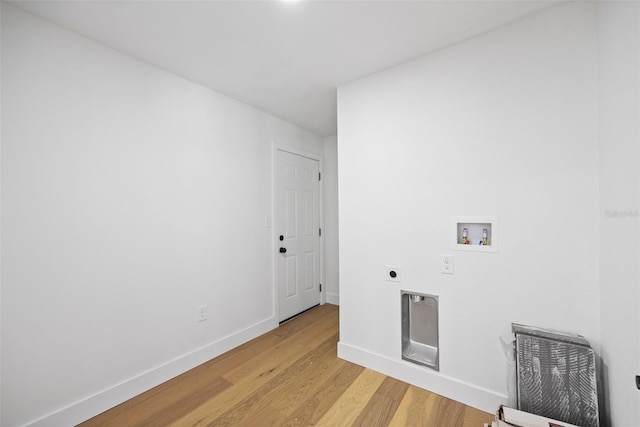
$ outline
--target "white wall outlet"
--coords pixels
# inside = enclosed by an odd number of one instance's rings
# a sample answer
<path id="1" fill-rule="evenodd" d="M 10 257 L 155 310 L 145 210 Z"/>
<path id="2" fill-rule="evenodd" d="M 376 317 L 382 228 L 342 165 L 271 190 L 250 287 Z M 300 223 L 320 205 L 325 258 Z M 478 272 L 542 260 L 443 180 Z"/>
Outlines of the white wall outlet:
<path id="1" fill-rule="evenodd" d="M 197 316 L 197 321 L 200 322 L 207 320 L 208 316 L 208 306 L 206 305 L 202 305 L 198 307 L 197 312 L 198 318 Z"/>
<path id="2" fill-rule="evenodd" d="M 453 257 L 454 256 L 446 254 L 442 254 L 440 255 L 441 259 L 441 273 L 444 274 L 454 274 L 454 270 Z"/>
<path id="3" fill-rule="evenodd" d="M 402 281 L 401 280 L 401 272 L 399 268 L 394 266 L 385 266 L 385 277 L 387 281 L 398 282 Z"/>

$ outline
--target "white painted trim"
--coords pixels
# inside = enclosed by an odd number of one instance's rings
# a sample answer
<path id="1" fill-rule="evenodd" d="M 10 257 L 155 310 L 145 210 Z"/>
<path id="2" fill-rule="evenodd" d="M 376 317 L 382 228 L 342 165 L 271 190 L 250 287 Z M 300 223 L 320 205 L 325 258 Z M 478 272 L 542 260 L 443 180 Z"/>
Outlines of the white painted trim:
<path id="1" fill-rule="evenodd" d="M 278 327 L 277 317 L 272 317 L 231 335 L 202 347 L 118 384 L 103 390 L 97 393 L 26 424 L 24 426 L 41 427 L 66 427 L 72 425 L 76 425 L 161 384 L 224 353 L 269 331 Z"/>
<path id="2" fill-rule="evenodd" d="M 319 186 L 319 226 L 323 230 L 323 234 L 320 238 L 320 282 L 322 285 L 322 290 L 320 293 L 320 305 L 327 303 L 325 276 L 325 251 L 324 196 L 324 186 L 325 178 L 323 165 L 324 159 L 322 155 L 281 145 L 272 141 L 272 225 L 272 267 L 273 271 L 272 278 L 274 300 L 273 305 L 276 319 L 279 319 L 279 299 L 278 276 L 278 260 L 277 256 L 278 238 L 278 233 L 277 226 L 278 222 L 277 197 L 278 174 L 277 167 L 277 152 L 281 151 L 308 158 L 312 160 L 318 161 L 319 171 L 322 177 Z"/>
<path id="3" fill-rule="evenodd" d="M 276 247 L 278 239 L 277 220 L 276 214 L 277 210 L 277 186 L 278 182 L 277 175 L 277 153 L 278 147 L 276 143 L 272 140 L 271 159 L 271 215 L 272 221 L 271 240 L 272 276 L 271 274 L 272 286 L 272 299 L 273 316 L 277 321 L 279 318 L 279 301 L 277 252 Z"/>
<path id="4" fill-rule="evenodd" d="M 507 404 L 507 396 L 467 383 L 403 360 L 396 360 L 355 347 L 339 341 L 338 346 L 338 357 L 384 374 L 467 405 L 493 414 L 501 404 Z"/>
<path id="5" fill-rule="evenodd" d="M 327 293 L 326 294 L 326 301 L 324 302 L 335 305 L 339 305 L 339 294 Z"/>

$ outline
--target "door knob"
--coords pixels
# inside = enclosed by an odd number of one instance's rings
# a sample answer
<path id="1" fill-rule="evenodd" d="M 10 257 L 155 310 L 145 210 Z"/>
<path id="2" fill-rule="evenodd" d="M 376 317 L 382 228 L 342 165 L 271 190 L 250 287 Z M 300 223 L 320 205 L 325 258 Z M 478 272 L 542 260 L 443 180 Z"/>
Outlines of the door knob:
<path id="1" fill-rule="evenodd" d="M 280 247 L 279 252 L 282 253 L 286 253 L 287 251 L 287 249 L 283 247 Z"/>

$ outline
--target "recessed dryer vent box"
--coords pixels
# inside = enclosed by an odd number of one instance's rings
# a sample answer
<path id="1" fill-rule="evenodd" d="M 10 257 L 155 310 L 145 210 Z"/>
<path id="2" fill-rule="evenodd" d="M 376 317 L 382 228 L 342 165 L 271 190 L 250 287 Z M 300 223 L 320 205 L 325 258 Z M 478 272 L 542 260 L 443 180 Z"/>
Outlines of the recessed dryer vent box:
<path id="1" fill-rule="evenodd" d="M 494 252 L 498 252 L 498 232 L 497 217 L 493 216 L 482 217 L 472 216 L 453 217 L 453 226 L 452 249 L 465 251 Z"/>
<path id="2" fill-rule="evenodd" d="M 402 359 L 437 370 L 439 370 L 439 331 L 438 296 L 406 291 L 401 291 L 402 341 Z"/>

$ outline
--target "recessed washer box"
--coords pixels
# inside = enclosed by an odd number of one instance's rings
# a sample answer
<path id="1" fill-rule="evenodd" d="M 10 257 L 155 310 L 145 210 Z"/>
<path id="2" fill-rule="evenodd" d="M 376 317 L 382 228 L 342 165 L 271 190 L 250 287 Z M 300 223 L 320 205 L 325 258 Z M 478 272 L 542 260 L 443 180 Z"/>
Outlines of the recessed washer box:
<path id="1" fill-rule="evenodd" d="M 452 218 L 452 249 L 463 251 L 490 252 L 498 252 L 498 221 L 496 216 L 458 216 Z"/>

